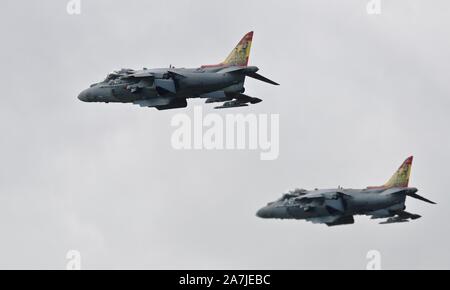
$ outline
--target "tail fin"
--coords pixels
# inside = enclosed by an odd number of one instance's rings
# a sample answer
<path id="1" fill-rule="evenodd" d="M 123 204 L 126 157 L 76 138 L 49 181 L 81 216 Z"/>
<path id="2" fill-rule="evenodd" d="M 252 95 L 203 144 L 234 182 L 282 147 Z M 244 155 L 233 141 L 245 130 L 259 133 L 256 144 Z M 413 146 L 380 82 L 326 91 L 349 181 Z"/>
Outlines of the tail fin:
<path id="1" fill-rule="evenodd" d="M 249 57 L 253 36 L 253 30 L 245 35 L 231 52 L 227 58 L 222 62 L 218 64 L 210 65 L 201 65 L 202 68 L 218 67 L 231 66 L 247 66 L 248 64 Z"/>
<path id="2" fill-rule="evenodd" d="M 412 155 L 405 160 L 399 168 L 393 175 L 384 185 L 380 186 L 373 186 L 367 187 L 368 189 L 381 188 L 403 187 L 408 187 L 412 164 L 413 159 Z"/>
<path id="3" fill-rule="evenodd" d="M 229 55 L 222 64 L 232 66 L 247 66 L 249 58 L 251 47 L 253 36 L 253 30 L 245 35 L 231 52 Z"/>
<path id="4" fill-rule="evenodd" d="M 390 179 L 382 186 L 387 188 L 394 187 L 408 187 L 409 179 L 411 171 L 413 156 L 409 156 L 403 163 Z"/>

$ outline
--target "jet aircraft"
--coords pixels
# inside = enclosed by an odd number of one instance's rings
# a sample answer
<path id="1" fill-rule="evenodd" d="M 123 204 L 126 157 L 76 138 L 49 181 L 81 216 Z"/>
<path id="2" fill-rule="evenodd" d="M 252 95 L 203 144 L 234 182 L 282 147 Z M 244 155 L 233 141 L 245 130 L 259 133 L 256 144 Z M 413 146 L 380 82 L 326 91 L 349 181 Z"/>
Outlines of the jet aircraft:
<path id="1" fill-rule="evenodd" d="M 261 99 L 244 94 L 245 90 L 244 85 L 246 77 L 250 77 L 274 85 L 279 84 L 257 73 L 259 67 L 253 66 L 248 66 L 249 56 L 254 32 L 249 32 L 242 39 L 223 62 L 213 65 L 203 65 L 197 68 L 176 68 L 172 66 L 168 68 L 146 69 L 140 70 L 124 69 L 108 74 L 104 81 L 93 84 L 87 89 L 81 92 L 78 97 L 82 102 L 101 102 L 130 103 L 145 107 L 152 107 L 161 110 L 187 107 L 187 98 L 205 98 L 207 103 L 222 103 L 216 109 L 239 107 L 259 103 Z"/>
<path id="2" fill-rule="evenodd" d="M 420 215 L 407 212 L 405 204 L 406 197 L 412 197 L 428 203 L 435 204 L 435 203 L 417 194 L 418 189 L 413 187 L 408 187 L 413 157 L 411 156 L 404 161 L 404 162 L 389 180 L 388 182 L 381 186 L 369 187 L 362 189 L 345 189 L 340 187 L 335 189 L 318 189 L 312 190 L 298 189 L 288 192 L 275 202 L 271 202 L 257 212 L 257 216 L 261 218 L 286 219 L 301 219 L 315 223 L 321 223 L 330 226 L 349 224 L 354 224 L 354 215 L 367 215 L 374 219 L 388 218 L 380 224 L 407 222 L 421 217 Z"/>

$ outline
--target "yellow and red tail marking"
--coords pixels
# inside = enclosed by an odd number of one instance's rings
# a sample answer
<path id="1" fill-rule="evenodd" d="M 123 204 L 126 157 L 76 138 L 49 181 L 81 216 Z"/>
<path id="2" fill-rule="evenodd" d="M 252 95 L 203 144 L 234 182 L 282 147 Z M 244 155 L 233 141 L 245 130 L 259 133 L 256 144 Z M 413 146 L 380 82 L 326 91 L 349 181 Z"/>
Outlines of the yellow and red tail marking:
<path id="1" fill-rule="evenodd" d="M 233 66 L 247 66 L 249 59 L 249 58 L 251 47 L 253 36 L 253 31 L 248 33 L 240 40 L 240 41 L 223 63 L 223 64 Z"/>
<path id="2" fill-rule="evenodd" d="M 203 65 L 202 68 L 209 67 L 232 66 L 247 66 L 248 64 L 251 47 L 252 43 L 253 35 L 253 30 L 245 35 L 231 52 L 227 58 L 222 63 L 214 65 Z"/>
<path id="3" fill-rule="evenodd" d="M 411 157 L 408 157 L 394 174 L 384 185 L 376 187 L 368 187 L 369 189 L 380 188 L 404 187 L 408 187 L 411 170 L 412 166 L 413 156 L 409 156 Z"/>

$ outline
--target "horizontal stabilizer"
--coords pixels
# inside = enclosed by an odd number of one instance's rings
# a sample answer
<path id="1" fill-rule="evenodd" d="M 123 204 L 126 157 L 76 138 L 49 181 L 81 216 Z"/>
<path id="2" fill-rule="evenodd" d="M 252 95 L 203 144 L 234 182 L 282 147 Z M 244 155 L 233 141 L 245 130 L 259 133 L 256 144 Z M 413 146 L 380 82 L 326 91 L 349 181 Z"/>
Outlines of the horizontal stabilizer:
<path id="1" fill-rule="evenodd" d="M 409 192 L 405 194 L 413 198 L 415 198 L 422 201 L 432 204 L 436 204 L 436 203 L 421 196 L 415 193 Z"/>
<path id="2" fill-rule="evenodd" d="M 259 74 L 255 72 L 249 72 L 251 73 L 247 73 L 246 75 L 252 78 L 268 83 L 274 85 L 279 85 L 279 84 Z"/>

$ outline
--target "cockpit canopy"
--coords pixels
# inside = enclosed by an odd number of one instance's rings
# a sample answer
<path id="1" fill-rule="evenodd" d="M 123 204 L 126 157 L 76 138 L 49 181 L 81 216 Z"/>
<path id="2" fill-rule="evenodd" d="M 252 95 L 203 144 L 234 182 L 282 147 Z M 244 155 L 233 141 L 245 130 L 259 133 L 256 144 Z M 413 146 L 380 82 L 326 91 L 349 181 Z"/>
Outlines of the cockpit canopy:
<path id="1" fill-rule="evenodd" d="M 281 198 L 277 200 L 280 201 L 284 201 L 289 199 L 295 196 L 296 195 L 293 195 L 289 193 L 284 193 L 286 194 L 283 194 Z"/>
<path id="2" fill-rule="evenodd" d="M 114 71 L 108 74 L 105 80 L 106 81 L 116 80 L 117 79 L 123 76 L 126 76 L 134 73 L 135 71 L 132 69 L 121 69 L 117 71 Z"/>
<path id="3" fill-rule="evenodd" d="M 296 188 L 296 189 L 289 191 L 289 194 L 295 195 L 299 195 L 299 196 L 307 194 L 308 191 L 306 189 L 302 189 Z"/>
<path id="4" fill-rule="evenodd" d="M 105 79 L 105 81 L 108 81 L 117 79 L 120 75 L 119 75 L 114 72 L 113 73 L 109 73 Z"/>
<path id="5" fill-rule="evenodd" d="M 298 188 L 294 190 L 290 190 L 289 192 L 283 194 L 281 198 L 277 201 L 282 201 L 295 197 L 301 196 L 307 194 L 307 190 L 303 189 L 298 189 Z"/>

